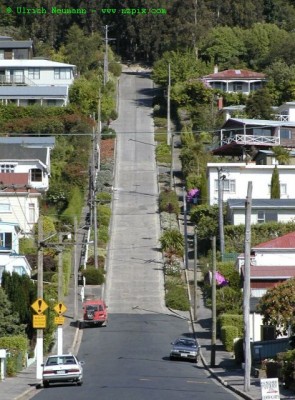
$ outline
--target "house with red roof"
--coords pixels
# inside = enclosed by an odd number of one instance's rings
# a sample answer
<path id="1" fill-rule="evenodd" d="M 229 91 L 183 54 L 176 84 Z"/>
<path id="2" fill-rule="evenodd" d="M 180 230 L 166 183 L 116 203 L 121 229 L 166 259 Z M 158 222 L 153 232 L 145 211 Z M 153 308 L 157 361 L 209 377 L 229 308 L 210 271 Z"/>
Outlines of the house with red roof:
<path id="1" fill-rule="evenodd" d="M 214 68 L 214 73 L 207 75 L 202 78 L 204 82 L 212 88 L 212 89 L 221 90 L 228 93 L 239 92 L 248 95 L 253 91 L 262 88 L 263 84 L 266 80 L 266 74 L 260 73 L 254 71 L 242 69 L 231 69 L 222 71 L 218 71 L 217 67 Z"/>
<path id="2" fill-rule="evenodd" d="M 255 246 L 251 250 L 250 277 L 251 297 L 261 297 L 265 294 L 267 290 L 288 279 L 295 277 L 295 232 L 292 232 L 285 235 L 273 239 Z M 244 254 L 238 255 L 237 266 L 239 271 L 243 276 L 244 262 Z"/>
<path id="3" fill-rule="evenodd" d="M 291 232 L 283 236 L 274 238 L 268 241 L 252 247 L 250 261 L 250 282 L 251 304 L 258 303 L 259 299 L 265 294 L 267 290 L 272 288 L 288 279 L 295 277 L 295 232 Z M 251 340 L 256 341 L 261 340 L 262 336 L 261 328 L 262 324 L 262 317 L 255 309 L 254 305 L 251 310 L 250 321 Z M 240 254 L 237 259 L 236 266 L 243 277 L 244 272 L 244 254 Z"/>

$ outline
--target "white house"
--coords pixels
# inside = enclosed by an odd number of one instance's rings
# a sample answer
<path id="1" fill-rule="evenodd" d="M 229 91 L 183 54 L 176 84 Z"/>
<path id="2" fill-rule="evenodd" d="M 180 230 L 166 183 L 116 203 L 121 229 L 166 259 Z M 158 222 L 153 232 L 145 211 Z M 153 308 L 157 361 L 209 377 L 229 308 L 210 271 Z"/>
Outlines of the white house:
<path id="1" fill-rule="evenodd" d="M 49 187 L 50 165 L 50 148 L 48 147 L 41 148 L 27 147 L 21 144 L 15 144 L 1 143 L 0 148 L 0 173 L 1 177 L 0 182 L 2 182 L 2 187 L 9 184 L 19 184 L 16 180 L 16 176 L 12 176 L 15 174 L 22 173 L 28 174 L 28 180 L 26 184 L 39 191 L 47 191 Z"/>
<path id="2" fill-rule="evenodd" d="M 1 278 L 4 271 L 12 273 L 12 272 L 16 272 L 20 275 L 26 275 L 31 276 L 31 267 L 27 260 L 25 256 L 19 254 L 19 235 L 20 229 L 18 224 L 14 223 L 0 222 L 0 284 L 1 282 Z"/>
<path id="3" fill-rule="evenodd" d="M 276 108 L 275 115 L 276 119 L 283 121 L 295 122 L 295 102 L 293 101 L 291 102 L 287 102 L 283 104 Z"/>
<path id="4" fill-rule="evenodd" d="M 205 76 L 201 79 L 213 89 L 218 89 L 228 93 L 236 92 L 240 92 L 246 95 L 250 94 L 253 91 L 261 88 L 263 84 L 266 80 L 266 75 L 262 73 L 255 72 L 255 71 L 239 69 L 231 69 L 222 71 L 218 71 L 217 67 L 214 68 L 214 73 Z"/>
<path id="5" fill-rule="evenodd" d="M 75 74 L 75 65 L 42 59 L 0 59 L 0 100 L 3 104 L 7 104 L 11 102 L 21 105 L 33 104 L 37 102 L 44 105 L 63 105 L 68 103 L 68 88 L 74 82 Z"/>
<path id="6" fill-rule="evenodd" d="M 218 200 L 218 186 L 219 178 L 220 176 L 223 201 L 225 202 L 230 199 L 241 199 L 246 198 L 247 194 L 248 182 L 251 181 L 253 186 L 252 195 L 253 199 L 270 199 L 270 189 L 272 173 L 275 167 L 274 165 L 257 165 L 253 163 L 208 163 L 207 167 L 209 205 L 217 204 Z M 277 165 L 279 174 L 281 195 L 281 199 L 295 199 L 295 187 L 294 183 L 295 171 L 295 165 Z"/>
<path id="7" fill-rule="evenodd" d="M 39 214 L 39 200 L 41 196 L 40 192 L 25 185 L 9 185 L 0 190 L 0 221 L 7 223 L 17 223 L 20 228 L 20 236 L 26 236 L 32 234 L 34 226 L 38 222 Z M 2 174 L 0 174 L 0 180 Z"/>

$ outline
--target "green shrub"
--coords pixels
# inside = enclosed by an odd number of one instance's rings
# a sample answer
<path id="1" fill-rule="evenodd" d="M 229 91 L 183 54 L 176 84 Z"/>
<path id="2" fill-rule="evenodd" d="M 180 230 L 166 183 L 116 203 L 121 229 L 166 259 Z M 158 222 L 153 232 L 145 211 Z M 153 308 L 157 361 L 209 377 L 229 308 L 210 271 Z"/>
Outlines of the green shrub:
<path id="1" fill-rule="evenodd" d="M 103 191 L 99 193 L 98 193 L 96 197 L 96 200 L 101 203 L 110 203 L 112 198 L 112 197 L 111 193 Z"/>
<path id="2" fill-rule="evenodd" d="M 161 235 L 160 240 L 161 247 L 162 251 L 170 255 L 173 254 L 179 256 L 183 256 L 184 250 L 184 239 L 182 234 L 177 229 L 173 229 L 171 230 L 167 230 Z"/>
<path id="3" fill-rule="evenodd" d="M 101 135 L 101 139 L 103 140 L 113 138 L 117 137 L 116 136 L 116 131 L 114 129 L 107 126 L 105 126 L 102 128 Z"/>
<path id="4" fill-rule="evenodd" d="M 165 299 L 167 307 L 175 310 L 188 311 L 189 311 L 190 307 L 187 291 L 181 280 L 182 279 L 173 279 L 165 283 L 166 293 Z"/>
<path id="5" fill-rule="evenodd" d="M 180 211 L 180 208 L 178 199 L 177 194 L 172 190 L 168 189 L 163 191 L 159 194 L 159 211 L 162 212 L 175 213 L 173 214 L 179 215 Z"/>
<path id="6" fill-rule="evenodd" d="M 15 376 L 17 372 L 19 372 L 26 364 L 26 356 L 29 347 L 28 340 L 26 337 L 18 335 L 19 336 L 0 337 L 0 348 L 8 349 L 7 350 L 9 354 L 7 358 L 6 370 L 7 376 Z"/>
<path id="7" fill-rule="evenodd" d="M 238 328 L 235 326 L 223 326 L 221 329 L 221 338 L 227 352 L 228 351 L 233 351 L 234 345 L 234 339 L 238 337 Z"/>
<path id="8" fill-rule="evenodd" d="M 37 247 L 35 242 L 34 239 L 28 238 L 20 238 L 19 241 L 19 250 L 20 254 L 37 254 Z"/>
<path id="9" fill-rule="evenodd" d="M 93 267 L 87 267 L 86 269 L 81 271 L 81 272 L 84 278 L 85 276 L 86 281 L 86 285 L 99 285 L 103 284 L 105 279 L 104 277 L 104 273 L 102 268 L 99 268 L 97 269 Z"/>
<path id="10" fill-rule="evenodd" d="M 156 160 L 158 163 L 162 163 L 167 164 L 171 163 L 171 148 L 169 145 L 162 143 L 156 147 Z"/>
<path id="11" fill-rule="evenodd" d="M 69 201 L 68 206 L 61 216 L 61 220 L 65 223 L 67 223 L 73 225 L 74 223 L 74 217 L 77 217 L 78 222 L 80 219 L 81 213 L 83 205 L 83 195 L 82 193 L 76 185 L 71 191 L 69 197 Z"/>
<path id="12" fill-rule="evenodd" d="M 238 329 L 238 333 L 237 336 L 243 336 L 244 327 L 243 316 L 244 315 L 230 314 L 225 313 L 218 316 L 217 323 L 220 330 L 221 332 L 222 327 L 227 326 L 234 326 Z"/>
<path id="13" fill-rule="evenodd" d="M 101 204 L 97 206 L 97 218 L 98 226 L 109 226 L 111 215 L 111 210 L 109 206 Z"/>
<path id="14" fill-rule="evenodd" d="M 98 243 L 99 247 L 101 245 L 103 246 L 107 244 L 109 240 L 108 226 L 100 226 L 98 230 Z"/>
<path id="15" fill-rule="evenodd" d="M 225 286 L 218 289 L 216 293 L 216 306 L 217 314 L 228 312 L 228 313 L 237 314 L 241 314 L 242 312 L 242 306 L 243 302 L 242 291 L 239 289 L 235 289 L 230 286 Z"/>

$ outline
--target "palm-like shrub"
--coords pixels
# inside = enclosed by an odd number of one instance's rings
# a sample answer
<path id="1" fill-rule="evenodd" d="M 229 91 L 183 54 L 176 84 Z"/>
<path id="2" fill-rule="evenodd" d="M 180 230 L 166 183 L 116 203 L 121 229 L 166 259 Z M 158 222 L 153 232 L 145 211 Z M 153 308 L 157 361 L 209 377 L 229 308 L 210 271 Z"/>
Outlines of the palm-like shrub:
<path id="1" fill-rule="evenodd" d="M 184 250 L 184 239 L 182 234 L 177 229 L 173 229 L 171 230 L 167 230 L 161 235 L 160 240 L 161 247 L 162 251 L 168 254 L 169 255 L 173 254 L 179 256 L 183 256 Z"/>

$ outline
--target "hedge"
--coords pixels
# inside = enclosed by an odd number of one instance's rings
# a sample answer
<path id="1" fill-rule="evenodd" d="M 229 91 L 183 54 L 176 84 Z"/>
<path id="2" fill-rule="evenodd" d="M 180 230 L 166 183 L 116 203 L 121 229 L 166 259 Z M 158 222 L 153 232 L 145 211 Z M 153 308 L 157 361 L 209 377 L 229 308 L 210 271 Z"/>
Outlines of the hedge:
<path id="1" fill-rule="evenodd" d="M 226 325 L 221 328 L 221 339 L 225 347 L 226 351 L 233 351 L 234 345 L 234 339 L 238 337 L 238 327 L 234 326 Z"/>

